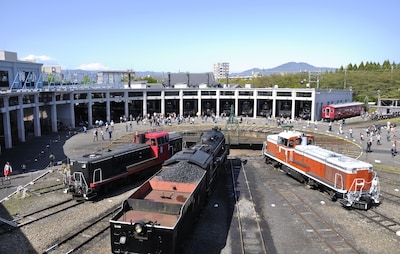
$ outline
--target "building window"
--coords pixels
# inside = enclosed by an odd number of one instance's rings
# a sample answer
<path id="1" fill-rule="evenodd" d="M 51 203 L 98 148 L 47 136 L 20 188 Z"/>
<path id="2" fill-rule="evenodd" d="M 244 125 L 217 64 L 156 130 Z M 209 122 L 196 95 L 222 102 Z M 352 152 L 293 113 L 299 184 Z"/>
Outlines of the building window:
<path id="1" fill-rule="evenodd" d="M 143 92 L 128 92 L 128 97 L 143 97 Z"/>
<path id="2" fill-rule="evenodd" d="M 18 96 L 11 96 L 9 99 L 9 106 L 12 106 L 19 105 Z"/>
<path id="3" fill-rule="evenodd" d="M 173 92 L 165 92 L 165 96 L 179 96 L 179 91 L 175 91 Z"/>
<path id="4" fill-rule="evenodd" d="M 297 92 L 296 95 L 298 97 L 311 97 L 311 93 L 307 92 Z"/>
<path id="5" fill-rule="evenodd" d="M 270 91 L 258 91 L 258 96 L 272 96 L 272 92 Z"/>
<path id="6" fill-rule="evenodd" d="M 0 87 L 4 87 L 9 88 L 9 76 L 7 71 L 0 71 Z"/>
<path id="7" fill-rule="evenodd" d="M 211 96 L 215 96 L 216 95 L 216 91 L 201 91 L 201 95 L 207 96 L 205 95 Z"/>
<path id="8" fill-rule="evenodd" d="M 221 96 L 234 96 L 234 91 L 221 91 Z"/>
<path id="9" fill-rule="evenodd" d="M 183 91 L 183 96 L 197 96 L 197 91 Z"/>
<path id="10" fill-rule="evenodd" d="M 161 92 L 149 92 L 148 91 L 147 96 L 161 96 Z"/>
<path id="11" fill-rule="evenodd" d="M 277 92 L 277 96 L 282 97 L 291 97 L 292 95 L 292 93 L 290 92 Z"/>
<path id="12" fill-rule="evenodd" d="M 251 91 L 239 91 L 239 96 L 253 96 L 253 92 Z"/>

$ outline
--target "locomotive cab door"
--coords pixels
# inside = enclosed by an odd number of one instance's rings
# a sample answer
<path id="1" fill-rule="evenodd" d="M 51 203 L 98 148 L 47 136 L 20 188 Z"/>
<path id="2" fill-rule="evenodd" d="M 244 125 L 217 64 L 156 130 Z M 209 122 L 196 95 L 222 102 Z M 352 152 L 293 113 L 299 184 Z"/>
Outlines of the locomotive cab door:
<path id="1" fill-rule="evenodd" d="M 103 180 L 102 176 L 102 172 L 101 168 L 98 168 L 94 170 L 93 175 L 93 183 L 97 183 L 102 181 Z"/>
<path id="2" fill-rule="evenodd" d="M 157 157 L 160 159 L 158 160 L 164 161 L 170 158 L 171 155 L 169 147 L 169 140 L 168 136 L 165 136 L 157 138 L 156 143 L 156 147 L 152 148 L 157 150 Z"/>
<path id="3" fill-rule="evenodd" d="M 152 157 L 158 158 L 159 156 L 159 152 L 157 140 L 156 138 L 152 138 L 146 141 L 147 144 L 150 145 L 152 153 Z"/>

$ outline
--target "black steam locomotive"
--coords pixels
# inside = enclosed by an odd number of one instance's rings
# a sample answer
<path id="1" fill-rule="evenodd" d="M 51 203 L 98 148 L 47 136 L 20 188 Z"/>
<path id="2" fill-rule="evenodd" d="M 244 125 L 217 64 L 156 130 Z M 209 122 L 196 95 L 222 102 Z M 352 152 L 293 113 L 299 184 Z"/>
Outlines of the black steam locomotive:
<path id="1" fill-rule="evenodd" d="M 123 202 L 121 210 L 110 220 L 112 253 L 177 253 L 184 238 L 191 230 L 196 217 L 199 216 L 201 208 L 205 205 L 212 184 L 221 168 L 225 164 L 229 151 L 229 147 L 225 142 L 225 136 L 219 129 L 215 128 L 210 131 L 202 134 L 199 142 L 189 149 L 178 152 L 164 163 L 162 169 L 137 189 L 128 199 Z"/>

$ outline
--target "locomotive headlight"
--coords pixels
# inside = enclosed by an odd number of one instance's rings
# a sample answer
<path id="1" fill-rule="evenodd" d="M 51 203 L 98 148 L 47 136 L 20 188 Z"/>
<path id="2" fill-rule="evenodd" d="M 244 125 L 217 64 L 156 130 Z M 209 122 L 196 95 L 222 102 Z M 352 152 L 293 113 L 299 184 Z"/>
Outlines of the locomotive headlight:
<path id="1" fill-rule="evenodd" d="M 143 233 L 145 224 L 143 221 L 139 221 L 134 224 L 134 229 L 135 233 L 139 234 Z"/>
<path id="2" fill-rule="evenodd" d="M 125 244 L 126 242 L 126 236 L 121 236 L 119 240 L 120 245 L 121 244 Z"/>
<path id="3" fill-rule="evenodd" d="M 136 233 L 139 234 L 143 231 L 143 225 L 140 224 L 136 224 L 134 228 Z"/>

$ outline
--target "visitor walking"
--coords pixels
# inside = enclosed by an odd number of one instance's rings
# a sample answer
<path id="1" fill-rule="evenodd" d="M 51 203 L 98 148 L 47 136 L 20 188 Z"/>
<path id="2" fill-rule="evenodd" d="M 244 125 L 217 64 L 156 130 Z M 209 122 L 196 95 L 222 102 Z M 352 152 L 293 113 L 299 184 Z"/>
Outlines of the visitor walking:
<path id="1" fill-rule="evenodd" d="M 55 157 L 53 153 L 50 153 L 49 157 L 50 163 L 51 168 L 53 166 L 54 166 Z"/>
<path id="2" fill-rule="evenodd" d="M 4 176 L 5 180 L 10 180 L 10 176 L 12 172 L 12 168 L 9 162 L 7 161 L 4 167 Z"/>
<path id="3" fill-rule="evenodd" d="M 392 157 L 396 156 L 397 154 L 397 141 L 395 140 L 394 139 L 391 150 Z"/>
<path id="4" fill-rule="evenodd" d="M 367 152 L 372 152 L 371 148 L 372 146 L 373 139 L 371 135 L 370 135 L 367 142 Z"/>
<path id="5" fill-rule="evenodd" d="M 102 140 L 105 140 L 104 136 L 104 132 L 102 128 L 100 132 L 101 134 Z"/>
<path id="6" fill-rule="evenodd" d="M 94 128 L 93 135 L 93 141 L 98 141 L 98 132 L 97 127 L 95 130 Z"/>
<path id="7" fill-rule="evenodd" d="M 377 145 L 381 145 L 381 136 L 380 132 L 377 132 L 376 137 L 377 141 Z"/>

